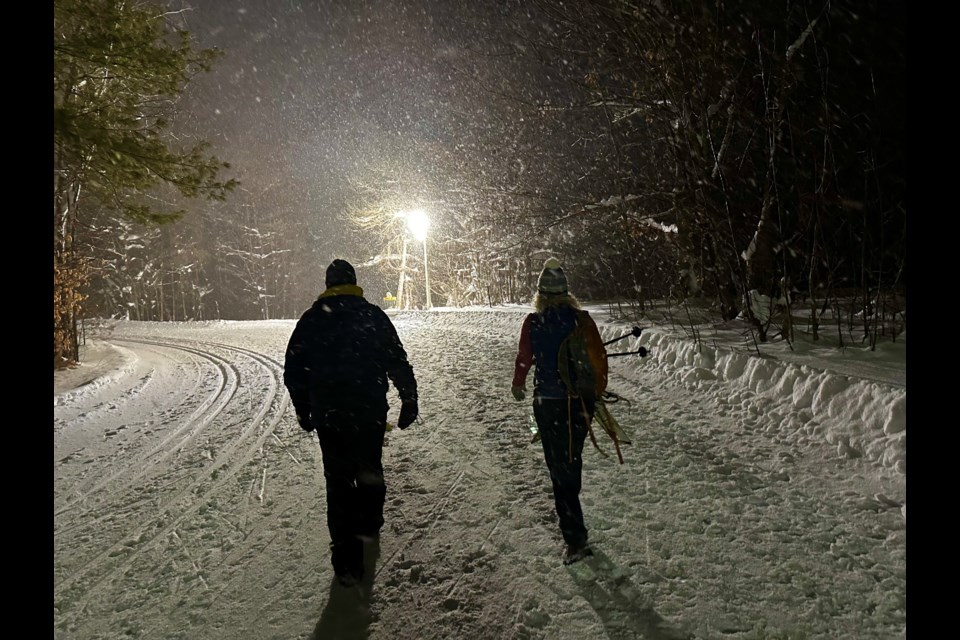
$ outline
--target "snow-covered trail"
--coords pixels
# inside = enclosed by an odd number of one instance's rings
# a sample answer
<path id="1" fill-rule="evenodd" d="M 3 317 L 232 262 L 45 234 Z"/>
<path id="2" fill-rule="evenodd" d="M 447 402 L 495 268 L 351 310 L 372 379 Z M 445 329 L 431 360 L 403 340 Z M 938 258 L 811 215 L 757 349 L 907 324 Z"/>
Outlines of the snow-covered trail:
<path id="1" fill-rule="evenodd" d="M 633 403 L 612 410 L 633 437 L 622 466 L 587 446 L 582 501 L 597 558 L 566 568 L 559 562 L 560 543 L 543 455 L 527 431 L 528 402 L 515 403 L 509 393 L 520 314 L 409 313 L 395 319 L 420 385 L 422 424 L 389 435 L 384 457 L 388 487 L 386 516 L 370 609 L 361 608 L 331 581 L 320 448 L 296 426 L 282 382 L 282 354 L 294 322 L 182 324 L 119 323 L 110 340 L 132 355 L 122 374 L 100 386 L 55 398 L 54 474 L 55 634 L 57 638 L 326 638 L 345 625 L 370 638 L 770 638 L 896 638 L 905 636 L 905 533 L 903 475 L 861 457 L 842 457 L 818 435 L 825 419 L 717 381 L 666 374 L 662 364 L 612 359 L 611 387 Z"/>

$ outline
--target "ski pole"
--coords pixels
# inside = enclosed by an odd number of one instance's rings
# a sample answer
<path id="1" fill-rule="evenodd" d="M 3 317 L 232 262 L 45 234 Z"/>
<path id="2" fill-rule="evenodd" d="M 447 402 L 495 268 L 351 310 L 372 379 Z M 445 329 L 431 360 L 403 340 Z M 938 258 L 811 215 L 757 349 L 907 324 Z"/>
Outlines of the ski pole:
<path id="1" fill-rule="evenodd" d="M 613 357 L 633 355 L 638 355 L 642 357 L 648 356 L 649 352 L 645 347 L 641 346 L 635 351 L 621 352 L 617 353 L 607 354 L 607 358 Z"/>
<path id="2" fill-rule="evenodd" d="M 639 326 L 634 326 L 631 331 L 619 337 L 615 338 L 603 343 L 604 346 L 617 342 L 623 339 L 631 336 L 638 337 L 641 335 L 642 330 Z"/>

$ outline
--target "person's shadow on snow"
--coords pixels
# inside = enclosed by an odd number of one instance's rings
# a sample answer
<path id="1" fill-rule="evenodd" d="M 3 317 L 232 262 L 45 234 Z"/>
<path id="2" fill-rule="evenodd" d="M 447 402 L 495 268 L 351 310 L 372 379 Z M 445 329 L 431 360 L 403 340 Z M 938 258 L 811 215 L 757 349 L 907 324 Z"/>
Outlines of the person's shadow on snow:
<path id="1" fill-rule="evenodd" d="M 364 578 L 358 585 L 351 587 L 342 587 L 334 577 L 331 585 L 327 603 L 309 640 L 366 640 L 369 636 L 369 627 L 373 619 L 371 604 L 371 598 L 376 566 L 380 553 L 379 539 L 364 545 Z"/>
<path id="2" fill-rule="evenodd" d="M 641 637 L 648 640 L 690 640 L 692 635 L 674 627 L 655 611 L 648 601 L 630 585 L 629 577 L 617 571 L 613 562 L 601 551 L 594 549 L 594 556 L 567 567 L 574 581 L 580 588 L 584 596 L 601 619 L 610 637 Z"/>

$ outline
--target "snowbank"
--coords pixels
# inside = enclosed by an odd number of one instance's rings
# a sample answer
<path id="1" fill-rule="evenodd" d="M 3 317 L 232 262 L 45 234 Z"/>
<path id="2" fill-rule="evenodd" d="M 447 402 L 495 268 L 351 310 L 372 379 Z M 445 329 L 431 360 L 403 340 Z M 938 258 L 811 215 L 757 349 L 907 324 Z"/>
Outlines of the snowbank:
<path id="1" fill-rule="evenodd" d="M 806 365 L 798 365 L 738 352 L 732 352 L 678 338 L 654 328 L 644 331 L 639 338 L 627 338 L 628 348 L 646 347 L 652 353 L 636 367 L 655 368 L 661 375 L 671 377 L 679 383 L 719 397 L 729 395 L 729 402 L 748 402 L 755 408 L 760 426 L 767 431 L 802 432 L 820 436 L 844 457 L 861 457 L 902 473 L 906 472 L 906 392 L 904 388 L 861 379 Z M 605 325 L 600 328 L 605 340 L 623 334 L 624 327 Z"/>
<path id="2" fill-rule="evenodd" d="M 81 363 L 73 368 L 54 372 L 54 406 L 67 404 L 110 384 L 133 372 L 136 359 L 135 354 L 129 350 L 112 344 L 94 340 L 81 347 Z"/>

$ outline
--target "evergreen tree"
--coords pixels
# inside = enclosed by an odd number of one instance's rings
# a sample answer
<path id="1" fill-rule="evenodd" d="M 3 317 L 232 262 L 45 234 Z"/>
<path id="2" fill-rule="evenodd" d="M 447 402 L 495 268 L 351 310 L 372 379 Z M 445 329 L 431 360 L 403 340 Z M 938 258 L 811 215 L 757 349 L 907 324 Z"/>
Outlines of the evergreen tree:
<path id="1" fill-rule="evenodd" d="M 168 120 L 178 95 L 195 74 L 208 70 L 218 52 L 192 49 L 189 33 L 171 28 L 160 5 L 126 0 L 54 0 L 54 367 L 78 360 L 77 319 L 89 258 L 77 242 L 78 227 L 90 216 L 101 211 L 113 211 L 135 222 L 160 223 L 172 221 L 183 214 L 170 201 L 178 197 L 223 199 L 236 183 L 219 177 L 229 165 L 208 154 L 204 141 L 183 150 L 174 146 L 168 134 Z"/>

